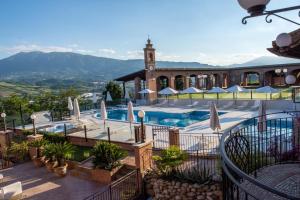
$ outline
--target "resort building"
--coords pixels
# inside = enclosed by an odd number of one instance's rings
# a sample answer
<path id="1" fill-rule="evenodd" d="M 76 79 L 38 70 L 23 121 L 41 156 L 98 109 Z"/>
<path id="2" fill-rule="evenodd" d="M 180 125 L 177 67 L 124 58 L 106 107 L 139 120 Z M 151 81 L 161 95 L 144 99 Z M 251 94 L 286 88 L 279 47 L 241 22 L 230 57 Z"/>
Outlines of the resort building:
<path id="1" fill-rule="evenodd" d="M 235 85 L 239 85 L 247 88 L 253 88 L 265 86 L 280 87 L 282 88 L 300 84 L 300 62 L 295 64 L 265 65 L 233 68 L 227 67 L 203 68 L 189 68 L 188 66 L 185 68 L 157 68 L 156 63 L 155 49 L 150 39 L 148 39 L 146 46 L 144 49 L 144 55 L 145 69 L 120 77 L 114 80 L 123 82 L 123 87 L 125 92 L 125 82 L 134 81 L 135 89 L 135 99 L 139 99 L 142 97 L 138 92 L 146 88 L 156 92 L 148 95 L 147 96 L 149 100 L 155 100 L 157 97 L 157 92 L 167 87 L 170 87 L 176 90 L 183 90 L 189 87 L 194 87 L 205 90 L 208 90 L 214 87 L 226 88 Z M 288 76 L 296 80 L 292 84 L 285 82 Z M 280 55 L 278 48 L 274 47 L 268 50 Z M 272 45 L 276 45 L 274 41 Z M 288 52 L 280 52 L 285 54 Z M 300 34 L 293 34 L 298 36 Z"/>

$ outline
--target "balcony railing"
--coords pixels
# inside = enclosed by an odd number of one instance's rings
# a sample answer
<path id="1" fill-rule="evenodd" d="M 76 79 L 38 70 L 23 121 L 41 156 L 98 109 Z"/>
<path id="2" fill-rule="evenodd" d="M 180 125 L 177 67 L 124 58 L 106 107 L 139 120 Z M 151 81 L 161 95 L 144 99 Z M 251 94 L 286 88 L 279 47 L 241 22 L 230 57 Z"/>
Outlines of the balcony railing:
<path id="1" fill-rule="evenodd" d="M 300 142 L 300 112 L 283 112 L 281 113 L 275 113 L 250 119 L 241 123 L 223 135 L 221 139 L 221 144 L 220 148 L 222 161 L 223 179 L 223 199 L 227 200 L 244 199 L 286 199 L 299 200 L 300 196 L 278 188 L 269 183 L 272 179 L 276 180 L 276 174 L 282 172 L 280 170 L 271 172 L 275 174 L 272 178 L 267 174 L 263 173 L 274 169 L 272 167 L 280 165 L 284 168 L 284 164 L 295 164 L 299 162 Z M 300 184 L 295 186 L 300 189 Z"/>

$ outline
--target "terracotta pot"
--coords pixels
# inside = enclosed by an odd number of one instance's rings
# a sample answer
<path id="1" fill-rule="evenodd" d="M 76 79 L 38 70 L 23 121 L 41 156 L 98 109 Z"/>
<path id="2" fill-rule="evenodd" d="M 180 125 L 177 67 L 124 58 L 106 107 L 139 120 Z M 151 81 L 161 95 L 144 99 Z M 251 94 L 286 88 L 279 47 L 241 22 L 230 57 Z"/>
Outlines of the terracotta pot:
<path id="1" fill-rule="evenodd" d="M 47 169 L 49 172 L 53 172 L 54 170 L 54 166 L 53 168 L 54 163 L 49 161 L 48 160 L 45 164 Z"/>
<path id="2" fill-rule="evenodd" d="M 66 176 L 67 172 L 67 169 L 68 165 L 66 162 L 64 166 L 61 166 L 54 168 L 54 171 L 57 176 L 62 177 Z"/>
<path id="3" fill-rule="evenodd" d="M 35 157 L 32 159 L 35 166 L 38 167 L 42 167 L 44 164 L 42 160 L 42 158 L 37 158 Z"/>

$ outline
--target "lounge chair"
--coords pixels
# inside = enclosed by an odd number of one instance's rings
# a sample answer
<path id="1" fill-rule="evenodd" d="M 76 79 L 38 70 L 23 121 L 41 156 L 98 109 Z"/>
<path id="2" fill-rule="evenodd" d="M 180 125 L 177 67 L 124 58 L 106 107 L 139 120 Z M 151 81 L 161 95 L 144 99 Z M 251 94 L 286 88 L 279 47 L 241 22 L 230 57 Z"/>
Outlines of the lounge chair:
<path id="1" fill-rule="evenodd" d="M 229 109 L 233 107 L 234 105 L 234 101 L 228 101 L 230 102 L 226 102 L 228 103 L 221 106 L 219 107 L 222 109 Z"/>
<path id="2" fill-rule="evenodd" d="M 14 183 L 1 188 L 0 193 L 0 199 L 6 200 L 11 199 L 22 199 L 22 186 L 21 182 L 16 182 Z"/>
<path id="3" fill-rule="evenodd" d="M 191 104 L 187 106 L 189 107 L 193 107 L 198 106 L 200 102 L 199 101 L 195 101 Z"/>
<path id="4" fill-rule="evenodd" d="M 250 107 L 250 110 L 257 110 L 259 108 L 260 102 L 259 100 L 255 100 L 254 105 Z"/>
<path id="5" fill-rule="evenodd" d="M 155 106 L 164 106 L 168 104 L 168 100 L 164 99 L 161 103 L 155 104 Z"/>
<path id="6" fill-rule="evenodd" d="M 244 109 L 248 107 L 249 107 L 249 103 L 251 102 L 247 101 L 243 101 L 245 102 L 241 102 L 243 103 L 235 108 L 238 109 Z"/>

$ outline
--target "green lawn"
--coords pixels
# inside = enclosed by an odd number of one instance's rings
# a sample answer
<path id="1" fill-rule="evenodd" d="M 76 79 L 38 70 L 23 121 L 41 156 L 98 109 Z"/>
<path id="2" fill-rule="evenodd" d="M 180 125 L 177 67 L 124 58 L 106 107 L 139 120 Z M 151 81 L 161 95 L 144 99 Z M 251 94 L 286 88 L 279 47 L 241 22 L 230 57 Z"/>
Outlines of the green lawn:
<path id="1" fill-rule="evenodd" d="M 292 93 L 290 89 L 285 89 L 281 90 L 281 93 L 275 93 L 271 95 L 273 97 L 270 97 L 270 94 L 258 93 L 253 92 L 252 95 L 252 99 L 271 99 L 269 98 L 276 99 L 280 99 L 280 97 L 284 99 L 291 99 L 292 97 Z M 202 94 L 190 94 L 192 95 L 186 94 L 181 94 L 168 97 L 171 99 L 189 99 L 191 95 L 192 100 L 193 99 L 215 99 L 217 98 L 217 94 L 210 94 L 206 93 L 204 94 L 200 93 Z M 237 95 L 237 99 L 251 99 L 251 94 L 250 92 L 248 93 L 238 93 Z M 233 99 L 233 94 L 231 93 L 221 93 L 223 94 L 219 94 L 219 99 Z"/>
<path id="2" fill-rule="evenodd" d="M 92 148 L 90 147 L 88 147 L 76 146 L 75 151 L 71 156 L 71 160 L 79 162 L 81 162 L 90 157 L 91 156 L 91 152 Z"/>

